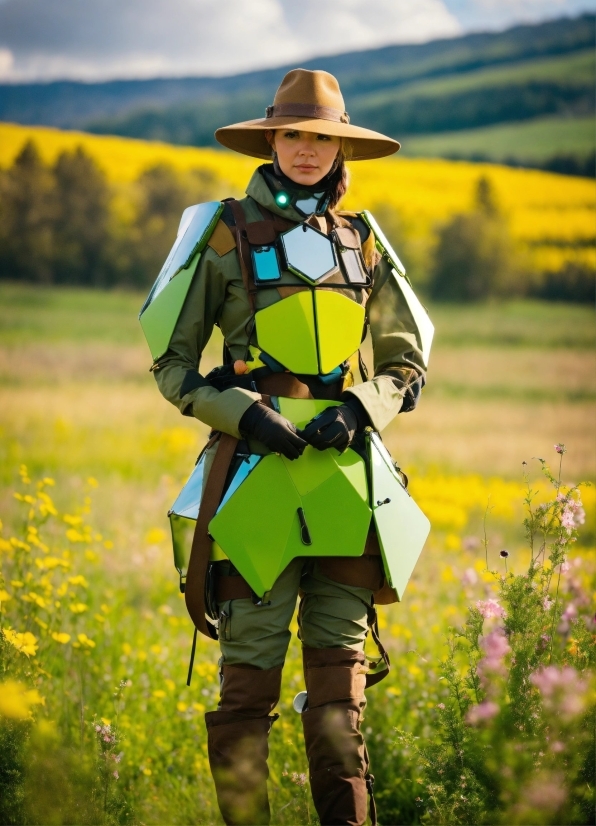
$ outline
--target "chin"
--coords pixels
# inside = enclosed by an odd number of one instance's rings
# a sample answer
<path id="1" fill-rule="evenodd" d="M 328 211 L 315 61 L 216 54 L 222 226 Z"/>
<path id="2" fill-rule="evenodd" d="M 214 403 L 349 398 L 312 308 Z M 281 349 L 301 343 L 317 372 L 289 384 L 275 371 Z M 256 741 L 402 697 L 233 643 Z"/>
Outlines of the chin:
<path id="1" fill-rule="evenodd" d="M 321 175 L 319 169 L 316 172 L 311 174 L 297 171 L 293 171 L 293 174 L 290 176 L 293 181 L 300 184 L 314 185 L 320 181 L 324 176 Z"/>

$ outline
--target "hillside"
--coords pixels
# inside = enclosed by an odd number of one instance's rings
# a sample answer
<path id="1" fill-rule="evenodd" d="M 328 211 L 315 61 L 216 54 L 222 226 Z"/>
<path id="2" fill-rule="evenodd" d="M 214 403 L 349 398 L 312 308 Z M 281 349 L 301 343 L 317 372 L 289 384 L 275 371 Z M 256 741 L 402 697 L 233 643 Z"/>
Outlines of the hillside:
<path id="1" fill-rule="evenodd" d="M 457 213 L 471 209 L 477 180 L 483 175 L 489 178 L 500 206 L 508 218 L 514 239 L 528 260 L 528 266 L 537 273 L 562 271 L 568 265 L 596 269 L 594 218 L 596 203 L 592 181 L 533 170 L 516 169 L 488 164 L 398 157 L 350 164 L 352 180 L 345 206 L 350 209 L 370 208 L 397 241 L 412 272 L 427 273 L 437 227 Z M 259 162 L 242 155 L 209 148 L 183 147 L 120 137 L 93 135 L 47 128 L 0 124 L 0 169 L 9 167 L 27 139 L 35 139 L 45 163 L 54 163 L 60 152 L 82 145 L 96 161 L 118 193 L 116 207 L 124 216 L 129 215 L 134 183 L 144 171 L 159 164 L 166 164 L 182 176 L 199 169 L 209 173 L 215 182 L 214 195 L 219 198 L 242 192 L 251 173 Z"/>
<path id="2" fill-rule="evenodd" d="M 595 78 L 594 51 L 594 15 L 585 15 L 576 19 L 563 19 L 531 26 L 517 26 L 505 32 L 478 34 L 423 44 L 395 46 L 320 58 L 304 63 L 304 67 L 324 69 L 338 76 L 352 120 L 398 137 L 452 134 L 457 142 L 457 133 L 495 125 L 525 123 L 544 117 L 565 119 L 568 124 L 593 115 Z M 165 79 L 88 84 L 69 82 L 0 86 L 0 119 L 24 123 L 37 123 L 200 146 L 213 145 L 213 131 L 220 124 L 258 115 L 270 102 L 286 67 L 228 77 Z M 579 149 L 571 128 L 556 130 L 548 155 L 526 152 L 523 157 L 507 150 L 498 157 L 526 163 L 544 163 L 557 154 L 570 154 L 584 158 L 593 151 L 594 141 L 587 140 Z M 470 154 L 464 139 L 460 149 L 449 149 L 450 154 Z M 441 143 L 429 145 L 442 155 Z"/>

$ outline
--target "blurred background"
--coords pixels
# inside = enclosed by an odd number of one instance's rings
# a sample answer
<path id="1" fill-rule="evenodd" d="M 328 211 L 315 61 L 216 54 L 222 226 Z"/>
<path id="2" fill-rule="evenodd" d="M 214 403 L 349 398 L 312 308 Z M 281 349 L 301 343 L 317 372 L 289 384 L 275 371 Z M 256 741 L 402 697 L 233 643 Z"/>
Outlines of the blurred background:
<path id="1" fill-rule="evenodd" d="M 378 781 L 381 822 L 419 823 L 425 812 L 415 766 L 396 744 L 396 726 L 427 736 L 441 688 L 435 675 L 447 626 L 464 620 L 467 602 L 492 593 L 485 569 L 508 547 L 510 571 L 522 566 L 524 468 L 535 485 L 539 457 L 559 461 L 553 445 L 565 443 L 564 482 L 596 477 L 596 365 L 594 316 L 596 243 L 594 4 L 575 0 L 320 0 L 96 0 L 0 0 L 0 587 L 1 622 L 33 637 L 26 655 L 0 649 L 4 669 L 40 691 L 47 703 L 30 735 L 0 725 L 0 810 L 5 823 L 218 823 L 206 761 L 201 712 L 217 703 L 217 647 L 201 642 L 193 688 L 184 688 L 189 625 L 173 571 L 166 514 L 207 437 L 207 427 L 179 415 L 157 392 L 137 314 L 174 240 L 181 212 L 190 203 L 241 195 L 258 161 L 218 149 L 212 135 L 217 126 L 262 115 L 288 67 L 322 68 L 338 76 L 352 121 L 399 138 L 403 148 L 395 158 L 350 165 L 352 181 L 344 207 L 371 210 L 390 239 L 437 327 L 427 384 L 417 411 L 399 417 L 382 434 L 434 528 L 403 603 L 383 613 L 382 626 L 396 666 L 371 704 L 371 753 Z M 282 721 L 272 734 L 275 823 L 313 823 L 303 779 L 305 764 L 290 697 L 301 688 L 299 646 L 292 644 L 284 685 Z M 117 721 L 125 752 L 114 777 L 97 751 L 91 721 Z M 594 571 L 594 502 L 586 492 L 587 519 L 576 547 L 578 564 Z M 522 817 L 505 808 L 494 822 L 577 822 L 551 812 Z M 201 373 L 221 362 L 221 336 L 216 328 L 203 357 Z M 574 610 L 595 613 L 586 583 Z M 523 798 L 523 781 L 509 800 Z M 545 786 L 560 786 L 555 773 Z"/>

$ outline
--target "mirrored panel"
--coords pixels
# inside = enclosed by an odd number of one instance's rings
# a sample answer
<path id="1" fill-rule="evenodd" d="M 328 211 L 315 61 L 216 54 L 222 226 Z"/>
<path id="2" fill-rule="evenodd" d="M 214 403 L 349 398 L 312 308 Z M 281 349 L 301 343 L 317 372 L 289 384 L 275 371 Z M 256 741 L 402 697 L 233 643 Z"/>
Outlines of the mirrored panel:
<path id="1" fill-rule="evenodd" d="M 264 246 L 260 247 L 252 247 L 251 250 L 255 280 L 258 283 L 263 283 L 280 280 L 281 276 L 281 271 L 279 266 L 276 248 L 273 246 Z"/>
<path id="2" fill-rule="evenodd" d="M 352 284 L 368 284 L 370 280 L 365 270 L 360 257 L 359 251 L 354 249 L 342 248 L 339 252 L 346 278 Z"/>
<path id="3" fill-rule="evenodd" d="M 175 514 L 179 516 L 195 520 L 197 519 L 202 494 L 205 460 L 205 453 L 195 466 L 188 480 L 182 489 L 170 510 L 170 514 Z"/>
<path id="4" fill-rule="evenodd" d="M 242 462 L 224 495 L 216 513 L 218 513 L 231 497 L 249 475 L 263 457 L 252 453 L 251 455 L 245 456 Z"/>
<path id="5" fill-rule="evenodd" d="M 324 193 L 315 193 L 312 197 L 296 200 L 294 205 L 299 211 L 305 215 L 310 215 L 316 211 L 320 200 Z"/>
<path id="6" fill-rule="evenodd" d="M 180 223 L 176 239 L 142 309 L 141 314 L 163 290 L 175 274 L 188 265 L 196 252 L 200 250 L 208 238 L 212 229 L 223 209 L 223 204 L 214 201 L 191 206 L 184 211 Z"/>
<path id="7" fill-rule="evenodd" d="M 314 283 L 329 275 L 337 269 L 337 263 L 333 245 L 329 238 L 322 233 L 307 224 L 303 223 L 280 236 L 289 270 Z"/>

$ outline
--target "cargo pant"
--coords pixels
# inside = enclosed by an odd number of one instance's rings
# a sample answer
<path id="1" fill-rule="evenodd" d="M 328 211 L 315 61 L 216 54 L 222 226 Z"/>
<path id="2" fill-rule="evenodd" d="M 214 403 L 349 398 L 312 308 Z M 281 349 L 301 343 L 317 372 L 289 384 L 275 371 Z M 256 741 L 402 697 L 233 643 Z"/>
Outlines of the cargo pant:
<path id="1" fill-rule="evenodd" d="M 302 716 L 312 795 L 321 824 L 362 825 L 366 820 L 372 781 L 366 749 L 360 730 L 366 700 L 364 694 L 366 671 L 364 645 L 368 629 L 368 611 L 374 590 L 341 584 L 322 574 L 321 563 L 312 559 L 294 559 L 274 583 L 268 605 L 256 606 L 251 599 L 226 600 L 218 604 L 221 657 L 221 697 L 218 710 L 206 714 L 209 756 L 221 812 L 226 824 L 269 824 L 269 806 L 267 794 L 267 736 L 277 716 L 272 714 L 280 695 L 282 669 L 291 636 L 289 628 L 300 591 L 299 627 L 308 700 Z M 229 561 L 215 563 L 224 576 L 235 573 Z"/>

